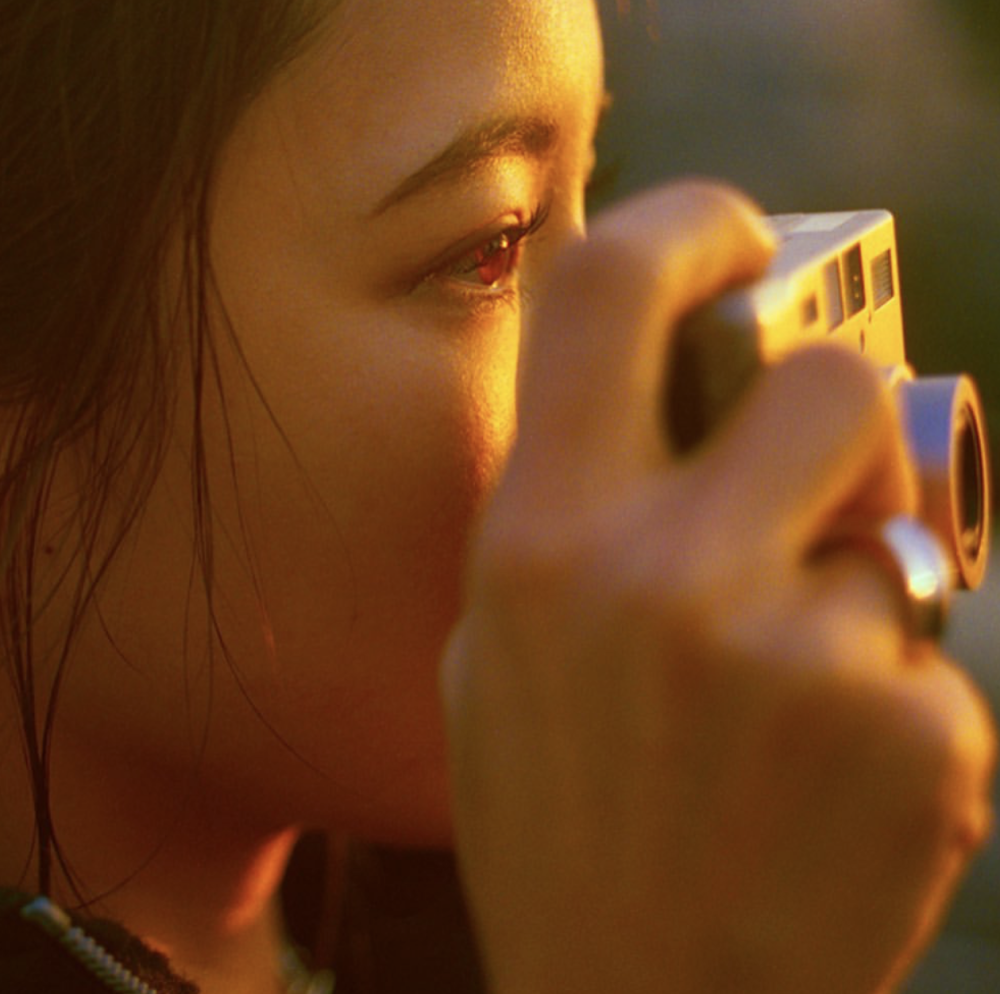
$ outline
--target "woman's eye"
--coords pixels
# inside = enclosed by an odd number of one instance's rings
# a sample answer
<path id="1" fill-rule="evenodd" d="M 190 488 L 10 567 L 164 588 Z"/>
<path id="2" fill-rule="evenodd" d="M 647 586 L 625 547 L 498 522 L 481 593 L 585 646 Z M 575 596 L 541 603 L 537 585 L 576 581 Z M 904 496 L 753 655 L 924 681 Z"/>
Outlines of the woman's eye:
<path id="1" fill-rule="evenodd" d="M 521 252 L 521 243 L 526 229 L 517 228 L 502 232 L 476 248 L 446 271 L 447 276 L 476 283 L 484 288 L 495 288 L 504 282 L 516 271 Z"/>
<path id="2" fill-rule="evenodd" d="M 526 240 L 540 229 L 548 217 L 549 207 L 542 204 L 525 222 L 512 225 L 483 241 L 437 271 L 434 277 L 454 281 L 471 290 L 491 290 L 498 291 L 512 288 L 513 279 L 517 274 Z"/>

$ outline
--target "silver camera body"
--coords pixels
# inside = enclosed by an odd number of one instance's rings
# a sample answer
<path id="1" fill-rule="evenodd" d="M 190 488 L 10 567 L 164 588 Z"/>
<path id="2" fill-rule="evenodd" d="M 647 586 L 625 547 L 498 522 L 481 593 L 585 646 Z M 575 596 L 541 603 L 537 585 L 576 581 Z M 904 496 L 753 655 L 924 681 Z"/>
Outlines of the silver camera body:
<path id="1" fill-rule="evenodd" d="M 985 418 L 975 383 L 966 375 L 919 378 L 906 361 L 894 222 L 887 210 L 778 215 L 768 219 L 779 239 L 779 248 L 766 274 L 756 283 L 730 291 L 689 317 L 678 331 L 666 412 L 668 435 L 681 452 L 694 448 L 738 399 L 759 368 L 808 343 L 834 342 L 868 358 L 882 370 L 896 397 L 921 482 L 921 519 L 936 533 L 954 565 L 956 585 L 972 589 L 981 584 L 986 569 L 990 532 L 990 476 Z"/>

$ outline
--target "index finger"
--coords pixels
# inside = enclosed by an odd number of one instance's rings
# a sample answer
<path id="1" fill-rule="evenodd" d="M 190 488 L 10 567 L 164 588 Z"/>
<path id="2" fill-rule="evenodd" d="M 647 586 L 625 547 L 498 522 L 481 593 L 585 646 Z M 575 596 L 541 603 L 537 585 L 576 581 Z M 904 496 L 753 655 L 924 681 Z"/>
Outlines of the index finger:
<path id="1" fill-rule="evenodd" d="M 666 460 L 661 421 L 665 365 L 676 323 L 687 313 L 732 286 L 760 276 L 774 251 L 774 239 L 755 205 L 743 195 L 721 184 L 689 179 L 634 198 L 599 217 L 586 240 L 569 247 L 557 263 L 529 328 L 521 371 L 518 441 L 507 476 L 538 484 L 577 487 L 591 480 L 620 481 Z"/>

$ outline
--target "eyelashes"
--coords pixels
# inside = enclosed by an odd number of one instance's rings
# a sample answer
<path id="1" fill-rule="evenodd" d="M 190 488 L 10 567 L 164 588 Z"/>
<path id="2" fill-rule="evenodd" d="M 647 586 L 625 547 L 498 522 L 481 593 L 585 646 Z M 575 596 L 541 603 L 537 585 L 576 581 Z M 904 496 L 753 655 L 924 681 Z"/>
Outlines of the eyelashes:
<path id="1" fill-rule="evenodd" d="M 519 229 L 508 229 L 473 251 L 470 255 L 446 272 L 447 276 L 492 289 L 513 275 L 520 260 L 521 244 L 525 234 Z"/>
<path id="2" fill-rule="evenodd" d="M 443 275 L 468 282 L 486 289 L 495 289 L 515 275 L 521 258 L 521 254 L 526 240 L 540 229 L 548 218 L 549 208 L 547 204 L 538 206 L 526 222 L 510 226 L 476 247 L 455 263 L 446 268 Z"/>
<path id="3" fill-rule="evenodd" d="M 525 221 L 509 225 L 469 248 L 464 248 L 453 259 L 438 267 L 423 281 L 437 283 L 440 287 L 477 298 L 502 297 L 517 294 L 517 279 L 524 248 L 529 238 L 541 229 L 549 217 L 550 205 L 546 203 L 539 205 Z"/>

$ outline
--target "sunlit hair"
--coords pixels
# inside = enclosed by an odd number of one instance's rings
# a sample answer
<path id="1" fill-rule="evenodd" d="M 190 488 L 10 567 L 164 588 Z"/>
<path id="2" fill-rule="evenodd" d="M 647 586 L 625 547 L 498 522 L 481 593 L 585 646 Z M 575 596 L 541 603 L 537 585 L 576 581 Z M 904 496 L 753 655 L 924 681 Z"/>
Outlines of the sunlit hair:
<path id="1" fill-rule="evenodd" d="M 57 866 L 70 877 L 55 837 L 48 796 L 49 751 L 59 689 L 71 645 L 105 570 L 141 509 L 160 464 L 171 416 L 177 369 L 191 369 L 195 399 L 192 475 L 196 556 L 206 574 L 211 567 L 206 478 L 197 399 L 216 373 L 208 317 L 212 286 L 207 234 L 213 162 L 239 114 L 263 84 L 296 53 L 314 26 L 316 0 L 4 0 L 0 23 L 0 390 L 0 664 L 12 685 L 22 720 L 22 744 L 34 795 L 39 889 L 49 892 Z M 43 655 L 36 645 L 37 622 L 58 585 L 72 609 L 60 644 Z M 58 508 L 65 527 L 53 534 L 50 500 L 57 468 L 72 468 L 73 506 Z M 40 557 L 53 553 L 70 565 L 60 576 L 41 580 Z M 168 256 L 180 277 L 166 293 L 163 274 Z"/>

